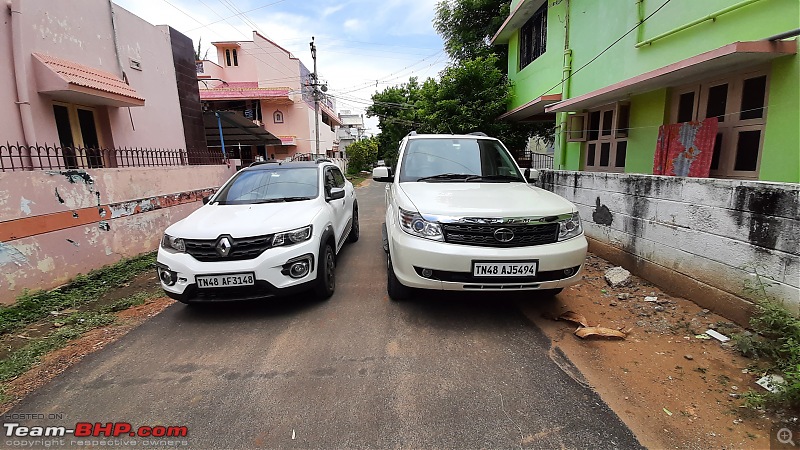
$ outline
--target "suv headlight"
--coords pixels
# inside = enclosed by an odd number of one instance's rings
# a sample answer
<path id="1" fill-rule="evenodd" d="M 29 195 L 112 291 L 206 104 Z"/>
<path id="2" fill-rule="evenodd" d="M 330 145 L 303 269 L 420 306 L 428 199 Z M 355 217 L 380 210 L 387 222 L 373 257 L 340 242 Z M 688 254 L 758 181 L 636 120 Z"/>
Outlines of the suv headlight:
<path id="1" fill-rule="evenodd" d="M 559 222 L 559 232 L 558 241 L 566 240 L 577 236 L 582 233 L 582 228 L 580 218 L 578 212 L 574 212 L 570 218 L 563 220 Z"/>
<path id="2" fill-rule="evenodd" d="M 415 236 L 438 241 L 443 241 L 444 239 L 440 225 L 437 223 L 425 220 L 419 213 L 405 210 L 399 207 L 399 222 L 402 229 L 409 234 Z"/>
<path id="3" fill-rule="evenodd" d="M 273 238 L 272 245 L 274 247 L 289 245 L 309 240 L 312 236 L 312 226 L 311 225 L 289 231 L 275 234 Z"/>
<path id="4" fill-rule="evenodd" d="M 162 239 L 161 243 L 161 247 L 168 250 L 180 252 L 182 253 L 185 252 L 185 244 L 183 238 L 178 238 L 165 234 Z"/>

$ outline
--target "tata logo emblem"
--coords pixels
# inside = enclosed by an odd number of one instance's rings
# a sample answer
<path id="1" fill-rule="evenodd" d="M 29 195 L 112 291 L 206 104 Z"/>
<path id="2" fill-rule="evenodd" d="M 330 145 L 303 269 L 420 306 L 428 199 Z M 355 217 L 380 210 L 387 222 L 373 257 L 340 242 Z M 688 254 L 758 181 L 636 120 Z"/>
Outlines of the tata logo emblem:
<path id="1" fill-rule="evenodd" d="M 506 243 L 512 241 L 514 238 L 514 232 L 507 228 L 498 228 L 494 233 L 495 239 L 499 242 Z"/>
<path id="2" fill-rule="evenodd" d="M 226 236 L 222 236 L 217 242 L 215 247 L 217 254 L 221 257 L 226 257 L 230 254 L 233 244 L 231 238 Z"/>

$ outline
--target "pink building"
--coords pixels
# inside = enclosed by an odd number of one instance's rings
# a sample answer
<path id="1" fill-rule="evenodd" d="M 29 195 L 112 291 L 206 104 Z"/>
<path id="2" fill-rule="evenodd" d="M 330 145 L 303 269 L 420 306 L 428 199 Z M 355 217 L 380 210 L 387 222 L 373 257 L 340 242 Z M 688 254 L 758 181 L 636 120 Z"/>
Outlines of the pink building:
<path id="1" fill-rule="evenodd" d="M 0 134 L 0 142 L 12 144 L 85 148 L 114 148 L 133 147 L 206 151 L 205 136 L 194 68 L 194 54 L 191 40 L 168 26 L 154 26 L 107 0 L 12 0 L 5 8 L 6 19 L 0 22 L 0 60 L 8 62 L 7 69 L 0 72 L 0 115 L 4 118 Z M 7 169 L 9 163 L 34 167 L 45 166 L 35 149 L 22 147 L 13 162 L 7 147 L 0 155 Z M 78 162 L 74 156 L 63 155 L 60 167 L 115 167 L 117 163 L 104 156 Z"/>
<path id="2" fill-rule="evenodd" d="M 228 153 L 245 161 L 252 160 L 257 154 L 266 158 L 284 159 L 309 154 L 333 156 L 338 151 L 335 129 L 341 122 L 335 112 L 335 107 L 331 99 L 320 100 L 319 123 L 320 148 L 316 150 L 315 108 L 310 81 L 311 73 L 300 60 L 274 42 L 254 31 L 252 41 L 213 42 L 217 52 L 217 64 L 207 60 L 197 62 L 197 76 L 200 81 L 200 95 L 204 111 L 225 112 L 230 116 L 245 117 L 267 132 L 260 142 L 254 142 L 245 135 L 241 142 L 234 136 L 223 135 Z M 222 142 L 208 133 L 208 144 L 211 149 L 220 147 Z"/>

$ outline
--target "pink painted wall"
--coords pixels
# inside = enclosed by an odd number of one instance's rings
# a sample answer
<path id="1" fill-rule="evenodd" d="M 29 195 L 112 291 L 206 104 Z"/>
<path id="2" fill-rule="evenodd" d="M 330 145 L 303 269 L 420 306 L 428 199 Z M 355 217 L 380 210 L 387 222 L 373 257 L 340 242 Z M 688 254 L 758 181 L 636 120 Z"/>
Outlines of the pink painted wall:
<path id="1" fill-rule="evenodd" d="M 186 148 L 184 138 L 168 31 L 165 26 L 155 27 L 120 7 L 114 5 L 119 57 L 130 84 L 145 101 L 145 106 L 128 108 L 108 107 L 97 107 L 97 115 L 104 145 L 168 148 Z M 41 0 L 22 0 L 22 14 L 13 18 L 21 20 L 23 32 L 23 57 L 29 82 L 29 93 L 37 142 L 57 143 L 58 139 L 52 107 L 53 99 L 46 95 L 39 94 L 36 84 L 32 53 L 37 52 L 55 56 L 121 76 L 111 19 L 111 8 L 108 0 L 77 0 L 63 1 Z M 0 140 L 23 141 L 19 109 L 14 103 L 16 99 L 15 78 L 11 54 L 11 16 L 4 4 L 4 19 L 0 26 L 0 60 L 6 61 L 6 70 L 0 72 L 0 111 L 5 119 L 0 134 Z M 138 71 L 131 68 L 129 58 L 141 61 L 142 70 Z"/>
<path id="2" fill-rule="evenodd" d="M 112 214 L 102 219 L 109 226 L 96 222 L 0 243 L 0 303 L 11 303 L 26 288 L 50 288 L 63 284 L 75 276 L 131 256 L 156 249 L 164 229 L 172 223 L 185 217 L 201 205 L 200 200 L 150 211 L 131 214 L 120 207 L 112 208 Z M 107 169 L 92 169 L 84 171 L 44 171 L 0 173 L 0 227 L 21 219 L 40 218 L 49 215 L 150 198 L 220 187 L 233 173 L 235 169 L 221 166 Z"/>

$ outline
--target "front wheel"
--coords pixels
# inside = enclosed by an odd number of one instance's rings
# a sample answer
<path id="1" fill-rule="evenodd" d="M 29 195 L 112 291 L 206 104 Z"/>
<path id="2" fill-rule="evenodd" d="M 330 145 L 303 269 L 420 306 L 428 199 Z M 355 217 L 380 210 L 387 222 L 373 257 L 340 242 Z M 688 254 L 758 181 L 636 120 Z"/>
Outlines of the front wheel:
<path id="1" fill-rule="evenodd" d="M 360 235 L 360 231 L 358 215 L 358 206 L 354 205 L 350 232 L 346 240 L 351 243 L 358 241 Z"/>
<path id="2" fill-rule="evenodd" d="M 327 299 L 331 297 L 335 290 L 335 262 L 334 251 L 331 244 L 325 244 L 320 254 L 317 278 L 317 283 L 315 287 L 315 294 L 321 299 Z"/>
<path id="3" fill-rule="evenodd" d="M 411 293 L 411 288 L 404 285 L 398 280 L 394 272 L 391 257 L 387 252 L 387 291 L 390 298 L 395 301 L 400 301 L 407 300 Z"/>

